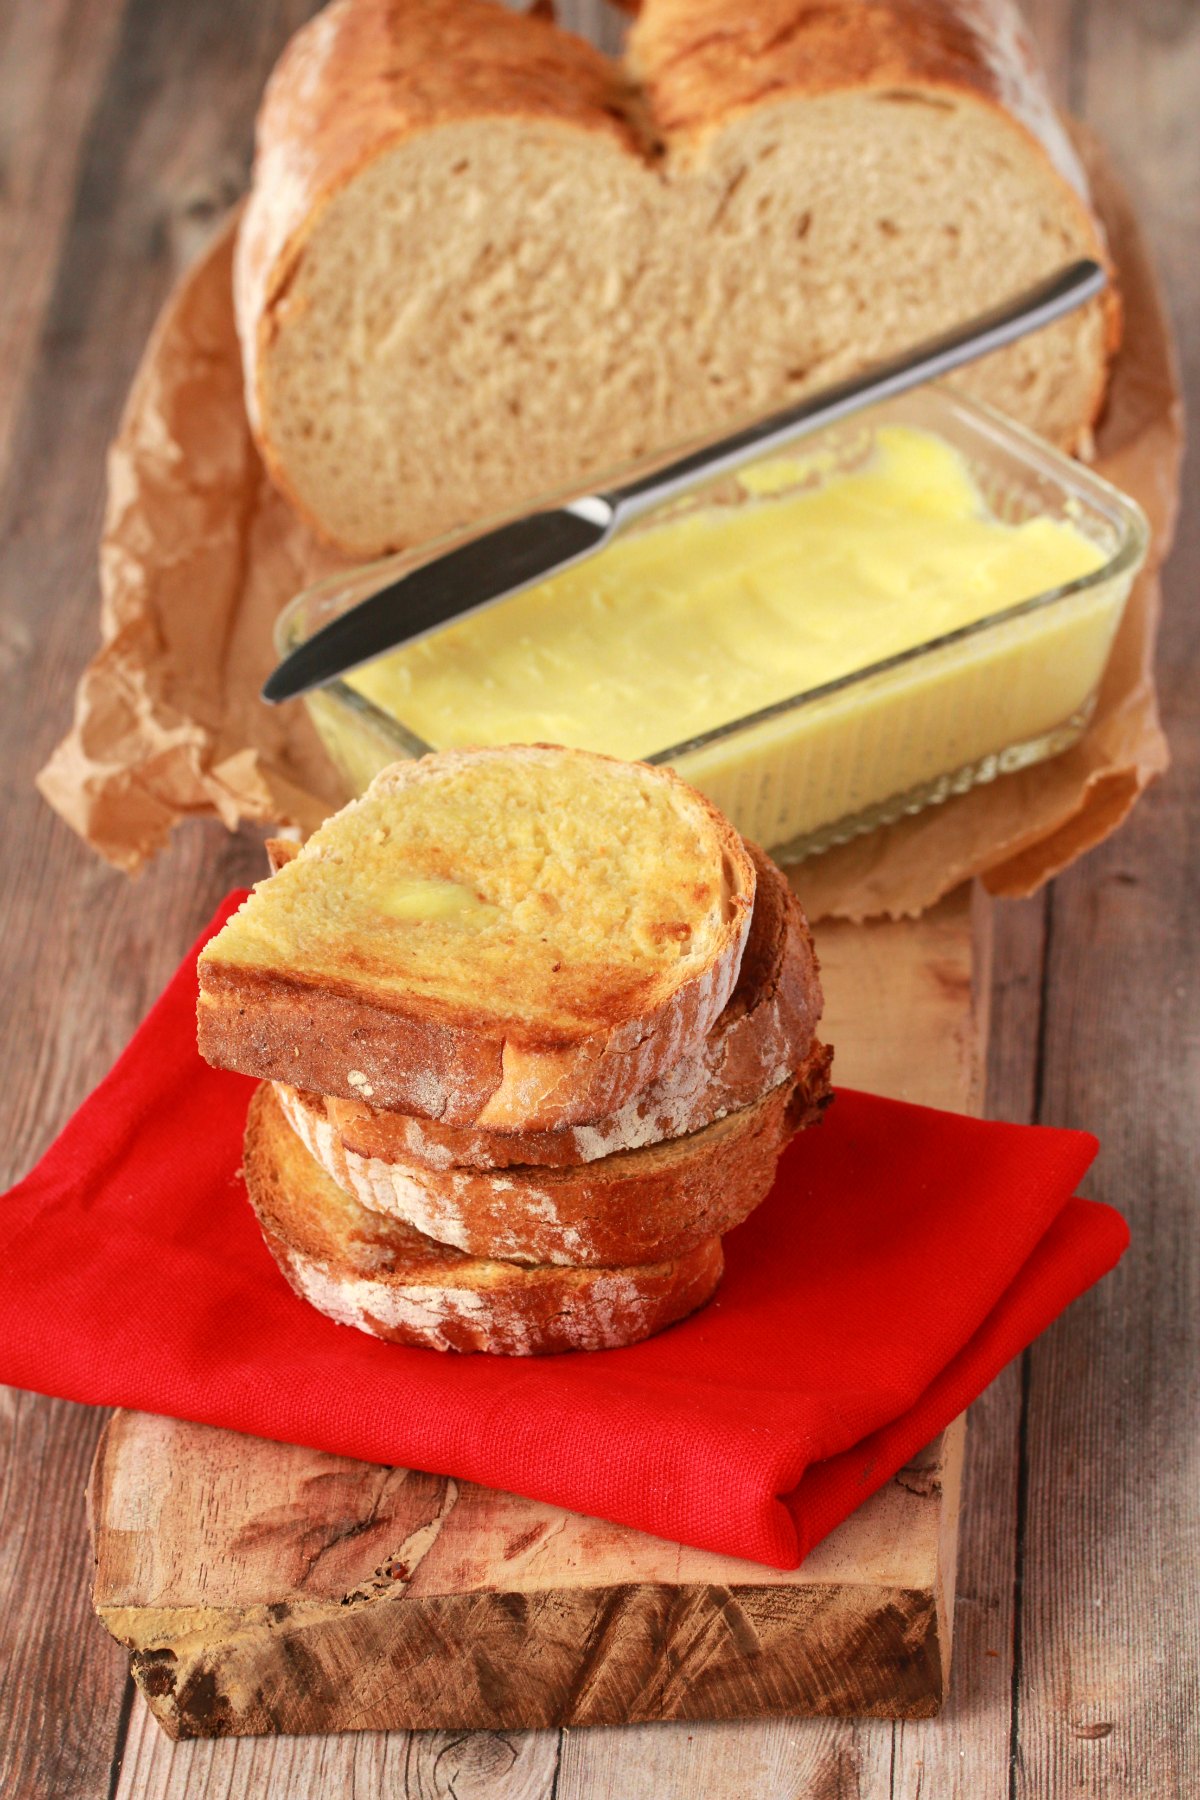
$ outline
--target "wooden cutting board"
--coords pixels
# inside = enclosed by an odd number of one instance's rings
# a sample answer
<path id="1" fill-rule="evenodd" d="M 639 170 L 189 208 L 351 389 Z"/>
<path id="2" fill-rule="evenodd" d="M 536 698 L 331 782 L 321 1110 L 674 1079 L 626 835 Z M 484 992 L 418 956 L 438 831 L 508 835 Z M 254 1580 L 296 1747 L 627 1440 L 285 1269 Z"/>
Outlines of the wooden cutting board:
<path id="1" fill-rule="evenodd" d="M 504 1728 L 820 1713 L 918 1717 L 934 1714 L 947 1694 L 964 1421 L 960 1420 L 812 1552 L 801 1569 L 787 1573 L 678 1546 L 627 1529 L 433 1474 L 381 1467 L 148 1415 L 117 1412 L 98 1447 L 88 1495 L 96 1565 L 94 1604 L 103 1623 L 131 1652 L 133 1674 L 159 1722 L 172 1737 L 393 1728 Z M 989 940 L 986 904 L 963 890 L 917 921 L 823 925 L 820 937 L 829 1036 L 842 1083 L 962 1111 L 982 1108 Z"/>

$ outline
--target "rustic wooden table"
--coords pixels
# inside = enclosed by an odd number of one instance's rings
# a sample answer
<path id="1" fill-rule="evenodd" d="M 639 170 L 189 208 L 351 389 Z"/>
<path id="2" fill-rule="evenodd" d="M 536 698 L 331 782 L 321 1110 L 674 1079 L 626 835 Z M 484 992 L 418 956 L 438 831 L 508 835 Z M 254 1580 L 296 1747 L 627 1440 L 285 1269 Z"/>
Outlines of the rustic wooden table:
<path id="1" fill-rule="evenodd" d="M 1000 1379 L 972 1413 L 952 1701 L 939 1721 L 916 1725 L 819 1721 L 495 1735 L 433 1734 L 167 1744 L 134 1696 L 123 1655 L 91 1616 L 83 1486 L 103 1416 L 62 1403 L 0 1390 L 0 1792 L 9 1800 L 388 1793 L 497 1800 L 882 1796 L 1194 1796 L 1200 1793 L 1200 1487 L 1194 1449 L 1200 1406 L 1200 1299 L 1194 1211 L 1200 1186 L 1200 961 L 1194 924 L 1200 905 L 1200 517 L 1187 504 L 1169 574 L 1160 684 L 1176 765 L 1119 836 L 1034 901 L 999 909 L 989 1106 L 993 1115 L 1095 1127 L 1105 1140 L 1090 1190 L 1128 1213 L 1135 1238 L 1126 1262 Z M 145 338 L 166 291 L 245 183 L 254 108 L 266 71 L 311 0 L 0 0 L 0 665 L 5 806 L 0 1083 L 6 1118 L 0 1179 L 21 1175 L 116 1055 L 221 892 L 259 869 L 258 839 L 196 824 L 137 886 L 100 865 L 36 797 L 31 778 L 64 726 L 76 677 L 96 638 L 95 546 L 102 507 L 104 450 Z M 1062 99 L 1101 131 L 1140 204 L 1172 299 L 1191 393 L 1200 399 L 1200 8 L 1193 0 L 1026 0 Z"/>

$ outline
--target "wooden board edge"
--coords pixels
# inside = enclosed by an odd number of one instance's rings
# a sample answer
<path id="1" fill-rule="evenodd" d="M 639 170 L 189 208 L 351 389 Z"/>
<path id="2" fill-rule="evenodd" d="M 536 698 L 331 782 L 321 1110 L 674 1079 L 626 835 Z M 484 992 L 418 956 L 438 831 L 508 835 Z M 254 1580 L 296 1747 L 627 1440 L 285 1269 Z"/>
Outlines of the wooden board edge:
<path id="1" fill-rule="evenodd" d="M 315 1733 L 368 1729 L 512 1730 L 581 1725 L 827 1715 L 917 1719 L 936 1715 L 948 1692 L 964 1426 L 962 1417 L 947 1427 L 936 1463 L 908 1471 L 940 1509 L 937 1560 L 931 1583 L 914 1589 L 833 1580 L 808 1586 L 740 1580 L 635 1583 L 533 1594 L 500 1589 L 417 1597 L 398 1590 L 341 1600 L 300 1598 L 240 1607 L 121 1605 L 95 1592 L 98 1619 L 130 1654 L 132 1674 L 159 1726 L 172 1738 Z M 120 1435 L 118 1414 L 98 1447 L 88 1491 L 91 1529 L 104 1517 L 108 1448 Z"/>
<path id="2" fill-rule="evenodd" d="M 827 1715 L 914 1719 L 935 1716 L 944 1701 L 948 1660 L 940 1598 L 929 1590 L 831 1588 L 815 1607 L 803 1591 L 774 1587 L 618 1587 L 549 1596 L 557 1620 L 554 1646 L 526 1636 L 527 1621 L 548 1603 L 502 1592 L 435 1598 L 418 1610 L 393 1601 L 347 1612 L 334 1603 L 299 1609 L 263 1606 L 256 1617 L 213 1609 L 98 1608 L 101 1623 L 130 1652 L 132 1676 L 160 1726 L 171 1739 L 392 1729 L 517 1730 L 569 1726 Z M 461 1653 L 448 1665 L 443 1652 L 448 1643 Z"/>
<path id="3" fill-rule="evenodd" d="M 971 943 L 971 980 L 969 1022 L 971 1049 L 967 1111 L 978 1118 L 985 1113 L 988 1051 L 991 1017 L 995 934 L 995 902 L 979 880 L 970 885 L 969 915 Z"/>
<path id="4" fill-rule="evenodd" d="M 964 1411 L 949 1425 L 943 1435 L 943 1456 L 937 1565 L 938 1569 L 937 1598 L 939 1617 L 939 1641 L 942 1653 L 942 1701 L 948 1697 L 954 1644 L 954 1615 L 957 1578 L 957 1561 L 968 1416 Z"/>

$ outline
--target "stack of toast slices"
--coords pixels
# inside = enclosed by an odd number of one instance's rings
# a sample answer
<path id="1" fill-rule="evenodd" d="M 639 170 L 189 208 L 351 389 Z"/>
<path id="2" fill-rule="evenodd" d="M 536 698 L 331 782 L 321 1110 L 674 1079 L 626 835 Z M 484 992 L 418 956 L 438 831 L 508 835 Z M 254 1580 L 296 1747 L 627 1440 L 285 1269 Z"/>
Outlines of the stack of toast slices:
<path id="1" fill-rule="evenodd" d="M 261 1078 L 249 1112 L 243 1165 L 249 1196 L 271 1252 L 294 1289 L 331 1318 L 397 1343 L 448 1350 L 530 1354 L 629 1345 L 687 1315 L 711 1297 L 723 1273 L 722 1235 L 745 1219 L 770 1190 L 781 1150 L 828 1103 L 831 1051 L 815 1038 L 822 1005 L 818 967 L 806 921 L 782 873 L 673 772 L 548 745 L 448 751 L 391 767 L 302 846 L 271 844 L 272 872 L 200 955 L 199 1043 L 208 1061 Z"/>

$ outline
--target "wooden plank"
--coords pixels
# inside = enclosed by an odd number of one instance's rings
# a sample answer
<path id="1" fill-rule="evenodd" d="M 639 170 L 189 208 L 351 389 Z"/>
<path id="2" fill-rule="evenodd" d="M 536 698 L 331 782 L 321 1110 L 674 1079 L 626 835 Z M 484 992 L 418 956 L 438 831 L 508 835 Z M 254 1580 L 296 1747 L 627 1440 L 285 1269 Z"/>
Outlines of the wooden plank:
<path id="1" fill-rule="evenodd" d="M 1049 1122 L 1095 1126 L 1104 1146 L 1089 1191 L 1124 1210 L 1134 1235 L 1131 1250 L 1113 1278 L 1080 1302 L 1029 1354 L 1018 1710 L 1019 1794 L 1189 1795 L 1200 1792 L 1200 1626 L 1196 1605 L 1200 1542 L 1195 1451 L 1200 1359 L 1200 1262 L 1197 1258 L 1195 1200 L 1200 1184 L 1195 1098 L 1200 1091 L 1200 965 L 1196 949 L 1196 807 L 1182 786 L 1200 777 L 1195 726 L 1175 738 L 1189 765 L 1141 811 L 1120 842 L 1057 887 L 1052 926 L 1043 1116 Z M 1147 859 L 1152 844 L 1176 843 L 1176 855 Z"/>
<path id="2" fill-rule="evenodd" d="M 43 0 L 36 6 L 9 5 L 0 9 L 0 258 L 5 278 L 0 290 L 0 486 L 8 473 L 19 410 L 35 364 L 47 305 L 75 195 L 81 147 L 97 97 L 110 66 L 123 8 L 116 0 Z M 53 131 L 42 128 L 51 113 L 55 122 Z"/>
<path id="3" fill-rule="evenodd" d="M 699 1800 L 844 1800 L 884 1800 L 889 1793 L 888 1756 L 892 1727 L 879 1721 L 808 1719 L 631 1728 L 564 1734 L 560 1776 L 554 1800 L 667 1800 L 668 1796 L 694 1796 Z"/>
<path id="4" fill-rule="evenodd" d="M 361 1795 L 366 1800 L 385 1795 L 391 1800 L 553 1800 L 559 1741 L 557 1733 L 366 1732 L 318 1737 L 245 1738 L 173 1742 L 162 1733 L 140 1696 L 135 1702 L 123 1764 L 111 1800 L 322 1800 Z"/>
<path id="5" fill-rule="evenodd" d="M 1009 1759 L 1012 1723 L 1018 1477 L 1023 1413 L 1021 1364 L 1011 1365 L 971 1408 L 959 1547 L 955 1640 L 955 1675 L 946 1709 L 934 1722 L 899 1722 L 894 1729 L 890 1766 L 867 1791 L 887 1793 L 889 1800 L 919 1800 L 922 1795 L 944 1800 L 1009 1800 Z M 1025 1122 L 1034 1116 L 1036 1050 L 1041 1004 L 1044 900 L 999 904 L 993 909 L 994 959 L 987 1087 L 987 1116 Z"/>
<path id="6" fill-rule="evenodd" d="M 80 1519 L 80 1499 L 101 1421 L 77 1408 L 0 1388 L 0 1622 L 0 1794 L 16 1796 L 100 1794 L 107 1782 L 113 1733 L 125 1684 L 125 1668 L 111 1646 L 98 1642 L 80 1601 L 87 1584 L 87 1546 Z"/>
<path id="7" fill-rule="evenodd" d="M 97 1608 L 109 1629 L 133 1649 L 137 1682 L 169 1732 L 186 1736 L 418 1725 L 495 1727 L 826 1711 L 912 1715 L 933 1710 L 942 1698 L 949 1657 L 961 1428 L 876 1496 L 812 1553 L 801 1572 L 782 1573 L 684 1548 L 508 1495 L 139 1415 L 117 1414 L 97 1461 L 93 1484 Z M 979 1106 L 986 991 L 972 990 L 972 965 L 985 970 L 988 911 L 961 892 L 920 922 L 829 930 L 821 939 L 831 1034 L 845 1034 L 847 1080 L 879 1090 Z"/>
<path id="8" fill-rule="evenodd" d="M 871 921 L 865 928 L 838 920 L 824 920 L 816 930 L 827 1007 L 820 1031 L 835 1048 L 836 1082 L 915 1103 L 975 1114 L 983 1112 L 992 970 L 992 905 L 981 889 L 962 888 L 915 921 Z M 788 872 L 793 886 L 803 901 L 803 864 Z"/>
<path id="9" fill-rule="evenodd" d="M 955 1428 L 812 1553 L 800 1573 L 785 1573 L 698 1552 L 512 1496 L 401 1469 L 385 1470 L 287 1446 L 265 1444 L 142 1415 L 118 1413 L 109 1426 L 93 1479 L 98 1611 L 107 1628 L 133 1651 L 134 1679 L 171 1736 L 427 1727 L 512 1730 L 530 1726 L 821 1712 L 928 1714 L 940 1704 L 947 1671 L 950 1598 L 942 1584 L 952 1562 L 963 1432 Z"/>
<path id="10" fill-rule="evenodd" d="M 77 1587 L 87 1564 L 77 1498 L 102 1423 L 75 1408 L 0 1389 L 0 1792 L 8 1794 L 99 1792 L 108 1777 L 111 1738 L 126 1677 L 119 1661 L 82 1628 Z M 119 5 L 48 0 L 43 7 L 9 8 L 0 15 L 0 254 L 6 277 L 0 289 L 0 489 L 11 464 L 16 421 L 28 396 L 57 261 L 71 208 L 82 140 L 111 60 L 120 14 Z M 7 606 L 0 622 L 0 683 L 11 684 L 32 647 L 30 631 Z M 21 1172 L 9 1132 L 0 1155 L 0 1181 Z M 15 1056 L 28 1055 L 28 1038 L 11 1029 L 1 1035 Z M 15 828 L 20 801 L 8 794 L 5 807 Z M 76 1627 L 47 1635 L 47 1617 Z M 37 128 L 57 108 L 58 127 L 53 133 Z M 8 704 L 4 716 L 24 728 L 21 709 Z M 4 968 L 5 991 L 11 996 L 18 971 Z M 56 1704 L 67 1694 L 77 1698 L 75 1707 Z M 15 761 L 6 755 L 5 768 L 10 781 Z M 6 849 L 20 840 L 5 831 Z"/>
<path id="11" fill-rule="evenodd" d="M 1197 1608 L 1200 1516 L 1195 1447 L 1200 1401 L 1200 1262 L 1196 1224 L 1200 1156 L 1195 1116 L 1200 1086 L 1200 961 L 1195 924 L 1200 896 L 1200 615 L 1200 518 L 1185 504 L 1176 548 L 1166 571 L 1159 685 L 1175 767 L 1118 836 L 1056 884 L 1051 908 L 1040 1116 L 1048 1122 L 1092 1126 L 1103 1141 L 1089 1191 L 1122 1207 L 1132 1227 L 1132 1247 L 1117 1273 L 1072 1310 L 1028 1355 L 1015 1795 L 1185 1796 L 1200 1792 L 1200 1624 Z M 1173 303 L 1193 419 L 1200 401 L 1200 315 L 1196 303 L 1196 245 L 1200 238 L 1200 157 L 1196 155 L 1195 102 L 1200 89 L 1200 12 L 1159 0 L 1136 8 L 1095 0 L 1081 16 L 1086 113 L 1128 170 Z"/>
<path id="12" fill-rule="evenodd" d="M 898 1725 L 889 1796 L 956 1795 L 983 1800 L 1019 1792 L 1034 1795 L 1192 1792 L 1196 1770 L 1156 1768 L 1144 1745 L 1110 1757 L 1106 1737 L 1076 1737 L 1105 1720 L 1063 1717 L 1074 1662 L 1095 1663 L 1094 1639 L 1104 1611 L 1087 1595 L 1076 1606 L 1047 1568 L 1039 1582 L 1029 1564 L 1041 1521 L 1046 1547 L 1069 1545 L 1067 1559 L 1078 1562 L 1090 1526 L 1062 1517 L 1062 1502 L 1077 1451 L 1078 1423 L 1063 1446 L 1061 1412 L 1079 1413 L 1078 1368 L 1089 1366 L 1098 1336 L 1113 1323 L 1072 1314 L 1049 1336 L 1048 1347 L 1070 1332 L 1079 1364 L 1058 1360 L 1055 1385 L 1036 1381 L 1043 1345 L 1007 1372 L 972 1411 L 960 1563 L 955 1689 L 937 1725 Z M 1176 157 L 1183 115 L 1182 94 L 1196 79 L 1185 63 L 1171 80 L 1136 81 L 1099 9 L 1060 0 L 1027 0 L 1026 8 L 1060 101 L 1087 115 L 1112 145 L 1124 174 L 1137 185 L 1143 174 L 1144 119 L 1153 112 Z M 1039 1109 L 1043 1084 L 1052 1078 L 1037 1049 L 1040 1031 L 1047 903 L 1044 898 L 997 911 L 997 976 L 988 1115 L 1021 1119 L 1054 1116 Z M 1113 1639 L 1122 1643 L 1126 1679 L 1133 1670 L 1143 1726 L 1169 1767 L 1172 1745 L 1193 1741 L 1196 1698 L 1179 1692 L 1178 1674 L 1164 1686 L 1152 1608 L 1128 1608 Z M 1106 1477 L 1120 1481 L 1122 1426 L 1115 1414 L 1084 1433 Z M 1175 34 L 1158 23 L 1169 8 L 1125 13 L 1126 30 L 1169 43 Z M 1091 1067 L 1079 1085 L 1077 1123 L 1105 1124 L 1093 1101 L 1095 1070 Z M 1098 103 L 1097 76 L 1120 98 L 1132 126 L 1122 144 L 1108 104 Z M 1163 167 L 1142 198 L 1171 202 L 1177 172 Z M 1176 220 L 1169 233 L 1182 256 L 1190 256 L 1196 229 Z M 1065 922 L 1058 899 L 1056 936 L 1089 930 L 1082 913 Z M 1166 849 L 1161 826 L 1153 824 L 1143 845 L 1149 861 Z M 989 1620 L 982 1669 L 971 1644 L 977 1618 Z M 1196 325 L 1195 298 L 1180 293 L 1175 316 Z M 1111 947 L 1115 962 L 1126 962 L 1132 947 L 1123 932 Z M 1123 1556 L 1110 1550 L 1104 1569 L 1107 1587 Z M 1093 984 L 1104 975 L 1100 965 L 1075 972 Z M 1178 580 L 1179 555 L 1167 579 L 1168 602 Z M 1054 971 L 1049 999 L 1051 1016 L 1062 971 Z M 1179 665 L 1195 682 L 1195 651 Z M 1134 826 L 1144 833 L 1148 815 L 1141 811 Z M 1164 687 L 1170 717 L 1170 665 Z M 1187 1556 L 1176 1535 L 1172 1554 Z M 1142 945 L 1155 935 L 1149 919 Z M 1168 233 L 1159 237 L 1160 261 Z"/>
<path id="13" fill-rule="evenodd" d="M 296 6 L 162 8 L 116 0 L 8 6 L 0 23 L 0 231 L 6 251 L 0 311 L 0 672 L 5 856 L 0 860 L 0 975 L 7 1008 L 0 1055 L 4 1116 L 2 1177 L 22 1174 L 119 1050 L 220 892 L 259 861 L 252 835 L 229 841 L 219 829 L 201 831 L 136 890 L 105 870 L 52 817 L 33 789 L 33 775 L 63 727 L 74 681 L 96 638 L 95 548 L 104 483 L 104 453 L 147 329 L 206 218 L 244 178 L 254 100 L 275 50 L 296 18 Z M 0 1416 L 0 1794 L 90 1800 L 107 1794 L 126 1720 L 127 1672 L 91 1621 L 82 1486 L 102 1421 L 95 1413 L 26 1395 L 3 1395 Z"/>

